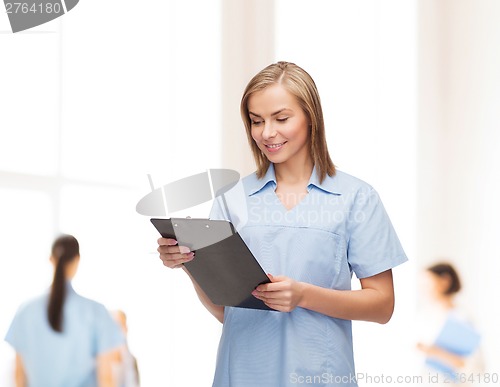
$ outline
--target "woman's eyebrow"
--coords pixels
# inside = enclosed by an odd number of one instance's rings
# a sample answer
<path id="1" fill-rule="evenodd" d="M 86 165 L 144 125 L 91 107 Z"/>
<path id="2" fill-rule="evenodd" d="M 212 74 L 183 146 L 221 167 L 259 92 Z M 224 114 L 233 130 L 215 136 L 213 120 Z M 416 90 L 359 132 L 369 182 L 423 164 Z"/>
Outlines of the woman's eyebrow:
<path id="1" fill-rule="evenodd" d="M 287 108 L 283 108 L 271 114 L 271 116 L 274 116 L 279 114 L 286 110 L 290 110 Z M 249 114 L 250 114 L 257 117 L 262 118 L 261 116 L 257 114 L 250 111 L 249 110 Z"/>

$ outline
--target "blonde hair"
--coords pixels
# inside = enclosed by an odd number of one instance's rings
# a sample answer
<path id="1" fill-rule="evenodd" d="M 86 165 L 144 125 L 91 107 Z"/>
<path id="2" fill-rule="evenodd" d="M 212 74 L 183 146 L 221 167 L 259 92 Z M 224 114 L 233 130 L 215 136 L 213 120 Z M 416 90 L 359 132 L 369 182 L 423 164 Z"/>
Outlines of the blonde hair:
<path id="1" fill-rule="evenodd" d="M 251 121 L 248 108 L 248 101 L 251 95 L 272 85 L 280 84 L 290 93 L 295 96 L 308 119 L 310 131 L 310 153 L 321 183 L 327 175 L 331 176 L 335 175 L 335 167 L 328 153 L 322 109 L 319 94 L 313 79 L 305 70 L 292 63 L 280 61 L 274 64 L 269 65 L 254 76 L 247 85 L 242 98 L 240 108 L 241 115 L 246 129 L 247 136 L 257 167 L 257 177 L 261 178 L 265 175 L 270 163 L 254 141 L 251 134 Z"/>

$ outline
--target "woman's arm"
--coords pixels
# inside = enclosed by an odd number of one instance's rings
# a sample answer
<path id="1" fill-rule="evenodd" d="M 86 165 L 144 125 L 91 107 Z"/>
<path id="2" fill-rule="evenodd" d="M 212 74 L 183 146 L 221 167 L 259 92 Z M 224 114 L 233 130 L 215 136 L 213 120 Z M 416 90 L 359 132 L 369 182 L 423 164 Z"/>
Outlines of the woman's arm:
<path id="1" fill-rule="evenodd" d="M 331 317 L 349 320 L 360 320 L 371 321 L 385 324 L 390 320 L 394 307 L 394 292 L 392 274 L 392 270 L 388 270 L 373 276 L 361 279 L 362 290 L 339 290 L 329 289 L 302 282 L 298 282 L 284 276 L 270 276 L 272 283 L 258 286 L 253 295 L 262 300 L 271 308 L 285 312 L 292 311 L 297 306 L 327 315 Z"/>
<path id="2" fill-rule="evenodd" d="M 186 269 L 183 264 L 194 259 L 194 253 L 184 246 L 178 246 L 176 239 L 162 238 L 158 238 L 158 244 L 159 246 L 157 250 L 160 254 L 160 258 L 163 262 L 164 265 L 172 269 L 181 268 L 186 272 L 192 281 L 198 297 L 207 310 L 222 323 L 224 315 L 224 307 L 213 304 L 205 293 Z"/>
<path id="3" fill-rule="evenodd" d="M 116 349 L 111 351 L 103 352 L 97 356 L 97 379 L 99 387 L 116 387 L 116 382 L 113 373 L 113 364 L 120 355 L 118 354 Z"/>
<path id="4" fill-rule="evenodd" d="M 15 367 L 15 383 L 16 387 L 26 387 L 27 385 L 26 376 L 23 363 L 21 356 L 17 353 L 16 352 Z"/>
<path id="5" fill-rule="evenodd" d="M 438 346 L 434 345 L 427 345 L 421 343 L 417 344 L 417 348 L 425 353 L 428 357 L 437 359 L 445 363 L 455 369 L 459 369 L 465 367 L 465 361 L 464 357 L 458 355 L 450 352 Z"/>
<path id="6" fill-rule="evenodd" d="M 207 310 L 220 322 L 223 323 L 224 317 L 224 308 L 225 307 L 213 304 L 206 294 L 191 275 L 183 265 L 183 270 L 187 273 L 191 280 L 193 284 L 198 297 Z"/>

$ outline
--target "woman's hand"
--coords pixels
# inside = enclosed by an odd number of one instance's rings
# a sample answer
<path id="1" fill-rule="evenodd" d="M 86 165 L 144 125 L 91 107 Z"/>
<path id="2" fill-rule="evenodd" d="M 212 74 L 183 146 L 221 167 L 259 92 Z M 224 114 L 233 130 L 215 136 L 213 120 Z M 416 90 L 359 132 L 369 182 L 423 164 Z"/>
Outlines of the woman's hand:
<path id="1" fill-rule="evenodd" d="M 269 278 L 273 282 L 260 285 L 251 293 L 255 297 L 263 301 L 268 306 L 273 309 L 283 312 L 291 312 L 298 306 L 303 296 L 303 284 L 285 276 L 278 276 L 274 277 L 268 273 Z"/>
<path id="2" fill-rule="evenodd" d="M 447 364 L 456 369 L 459 369 L 465 366 L 465 358 L 462 356 L 453 353 L 446 350 L 445 349 L 435 345 L 429 345 L 421 343 L 417 343 L 417 348 L 424 353 L 427 357 L 438 359 L 446 364 Z"/>
<path id="3" fill-rule="evenodd" d="M 191 252 L 189 248 L 185 246 L 177 246 L 177 242 L 175 239 L 163 238 L 159 238 L 157 242 L 159 246 L 157 250 L 160 254 L 160 258 L 165 266 L 173 269 L 182 267 L 183 263 L 191 261 L 194 257 L 194 252 Z"/>

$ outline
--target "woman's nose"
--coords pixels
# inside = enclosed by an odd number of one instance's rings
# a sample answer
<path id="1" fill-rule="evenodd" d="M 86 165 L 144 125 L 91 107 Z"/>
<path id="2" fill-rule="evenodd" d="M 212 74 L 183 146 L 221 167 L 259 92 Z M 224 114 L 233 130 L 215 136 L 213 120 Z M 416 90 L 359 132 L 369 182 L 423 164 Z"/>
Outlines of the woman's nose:
<path id="1" fill-rule="evenodd" d="M 275 137 L 277 133 L 276 132 L 272 123 L 268 122 L 269 123 L 265 123 L 264 128 L 262 133 L 262 137 L 266 140 Z"/>

